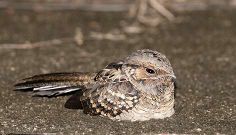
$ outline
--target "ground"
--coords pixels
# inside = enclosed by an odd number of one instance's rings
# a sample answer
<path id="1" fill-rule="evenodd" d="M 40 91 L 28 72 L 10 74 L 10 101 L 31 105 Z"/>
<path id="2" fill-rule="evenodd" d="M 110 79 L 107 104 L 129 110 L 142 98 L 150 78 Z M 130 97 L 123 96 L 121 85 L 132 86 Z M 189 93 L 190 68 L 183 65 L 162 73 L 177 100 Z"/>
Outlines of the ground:
<path id="1" fill-rule="evenodd" d="M 5 49 L 0 47 L 0 131 L 2 134 L 7 133 L 61 133 L 66 134 L 70 133 L 85 134 L 144 134 L 167 133 L 179 133 L 214 134 L 218 133 L 227 134 L 234 134 L 236 131 L 236 112 L 235 97 L 236 81 L 235 77 L 236 73 L 236 14 L 236 10 L 220 10 L 189 12 L 179 14 L 177 19 L 173 22 L 166 22 L 156 28 L 146 28 L 141 34 L 125 34 L 126 38 L 123 40 L 114 41 L 106 40 L 99 40 L 87 37 L 89 31 L 108 32 L 114 29 L 121 29 L 120 25 L 125 20 L 124 13 L 94 13 L 74 11 L 60 12 L 38 12 L 24 11 L 16 12 L 9 10 L 0 10 L 0 44 L 7 43 L 24 43 L 25 41 L 36 42 L 58 38 L 73 37 L 75 29 L 79 27 L 81 28 L 85 36 L 84 44 L 80 46 L 73 42 L 67 42 L 60 45 L 54 45 L 28 49 Z M 49 98 L 31 97 L 31 93 L 26 93 L 14 91 L 14 83 L 23 78 L 39 73 L 81 71 L 96 71 L 102 68 L 110 62 L 124 57 L 134 51 L 142 48 L 147 48 L 160 51 L 166 55 L 170 60 L 177 78 L 177 85 L 175 105 L 175 109 L 176 113 L 172 117 L 160 120 L 153 120 L 142 122 L 117 122 L 104 118 L 85 115 L 79 110 L 72 110 L 64 108 L 64 104 L 70 96 L 63 96 L 55 98 Z"/>

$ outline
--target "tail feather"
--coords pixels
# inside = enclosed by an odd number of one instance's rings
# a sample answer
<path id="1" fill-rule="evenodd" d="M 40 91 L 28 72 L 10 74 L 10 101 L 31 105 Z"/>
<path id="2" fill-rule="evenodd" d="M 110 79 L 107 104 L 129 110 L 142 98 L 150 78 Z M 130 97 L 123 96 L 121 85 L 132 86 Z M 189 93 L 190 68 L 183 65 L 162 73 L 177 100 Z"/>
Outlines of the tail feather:
<path id="1" fill-rule="evenodd" d="M 75 73 L 55 73 L 38 75 L 28 78 L 22 80 L 22 82 L 16 84 L 15 87 L 16 90 L 26 91 L 27 90 L 33 90 L 35 96 L 57 96 L 62 94 L 69 93 L 75 91 L 77 91 L 81 89 L 85 89 L 87 85 L 92 84 L 94 81 L 95 73 L 81 73 L 77 72 Z"/>
<path id="2" fill-rule="evenodd" d="M 48 97 L 61 95 L 64 94 L 69 93 L 83 89 L 84 88 L 81 88 L 77 86 L 67 86 L 69 87 L 64 87 L 60 88 L 56 87 L 58 88 L 51 90 L 53 89 L 47 90 L 43 90 L 39 89 L 41 90 L 35 90 L 34 88 L 34 92 L 33 96 L 48 96 Z"/>

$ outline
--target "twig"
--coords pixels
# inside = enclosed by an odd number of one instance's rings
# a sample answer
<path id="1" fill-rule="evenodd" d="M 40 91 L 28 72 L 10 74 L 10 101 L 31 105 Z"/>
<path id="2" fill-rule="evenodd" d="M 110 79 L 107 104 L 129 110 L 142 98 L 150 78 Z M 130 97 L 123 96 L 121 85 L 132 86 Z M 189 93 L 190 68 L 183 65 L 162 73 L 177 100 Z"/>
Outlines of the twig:
<path id="1" fill-rule="evenodd" d="M 174 15 L 161 4 L 156 0 L 149 0 L 151 6 L 155 9 L 161 14 L 167 18 L 167 19 L 171 21 L 172 20 L 175 18 Z"/>
<path id="2" fill-rule="evenodd" d="M 77 27 L 75 33 L 74 39 L 75 41 L 79 46 L 83 45 L 84 41 L 84 36 L 82 32 L 81 28 Z"/>
<path id="3" fill-rule="evenodd" d="M 148 7 L 147 2 L 147 0 L 141 0 L 140 3 L 139 11 L 138 12 L 138 16 L 144 16 L 147 11 L 147 5 Z"/>
<path id="4" fill-rule="evenodd" d="M 130 15 L 132 17 L 136 17 L 139 22 L 145 24 L 153 26 L 157 26 L 161 21 L 162 17 L 159 15 L 161 15 L 171 21 L 175 18 L 173 14 L 168 10 L 160 3 L 159 4 L 158 0 L 136 0 L 135 4 L 130 8 L 129 16 Z M 150 12 L 150 11 L 154 11 L 155 12 Z"/>
<path id="5" fill-rule="evenodd" d="M 14 44 L 10 43 L 0 44 L 0 49 L 29 49 L 43 47 L 55 45 L 58 45 L 63 44 L 67 42 L 74 42 L 79 45 L 83 45 L 84 41 L 84 36 L 80 28 L 77 28 L 74 37 L 70 37 L 66 38 L 55 39 L 44 41 L 37 42 L 33 43 L 29 42 L 24 43 Z M 125 40 L 126 38 L 126 36 L 118 31 L 112 31 L 107 33 L 91 32 L 89 36 L 89 37 L 96 40 L 107 40 L 116 41 Z"/>
<path id="6" fill-rule="evenodd" d="M 30 49 L 35 48 L 48 46 L 55 45 L 59 45 L 65 42 L 68 42 L 73 41 L 73 38 L 62 38 L 60 39 L 54 39 L 46 41 L 43 41 L 32 43 L 29 42 L 20 44 L 10 44 L 12 43 L 6 44 L 8 43 L 4 44 L 0 44 L 0 49 Z"/>
<path id="7" fill-rule="evenodd" d="M 140 1 L 139 0 L 135 0 L 135 3 L 130 6 L 129 10 L 129 14 L 127 14 L 131 17 L 135 17 L 136 16 L 139 9 Z"/>
<path id="8" fill-rule="evenodd" d="M 107 33 L 93 32 L 90 33 L 90 38 L 98 40 L 107 40 L 116 41 L 125 40 L 126 38 L 126 36 L 124 34 L 111 32 Z"/>
<path id="9" fill-rule="evenodd" d="M 61 2 L 63 1 L 55 2 L 57 1 L 51 2 L 41 2 L 37 1 L 31 2 L 14 2 L 4 1 L 0 1 L 0 8 L 11 8 L 19 10 L 30 10 L 43 11 L 47 11 L 70 10 L 74 10 L 78 9 L 88 11 L 100 11 L 105 12 L 110 11 L 117 12 L 126 11 L 128 10 L 130 5 L 129 3 L 125 4 L 92 4 L 81 2 L 72 1 L 70 2 Z"/>

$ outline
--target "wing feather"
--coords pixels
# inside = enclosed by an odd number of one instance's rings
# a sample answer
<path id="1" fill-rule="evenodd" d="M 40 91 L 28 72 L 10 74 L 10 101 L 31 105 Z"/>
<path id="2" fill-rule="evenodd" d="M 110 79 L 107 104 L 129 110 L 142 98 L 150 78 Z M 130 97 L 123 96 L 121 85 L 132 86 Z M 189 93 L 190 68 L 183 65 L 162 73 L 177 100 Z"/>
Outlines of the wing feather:
<path id="1" fill-rule="evenodd" d="M 104 68 L 104 69 L 99 72 L 98 73 L 95 78 L 96 81 L 100 81 L 102 83 L 112 83 L 123 82 L 127 81 L 127 78 L 125 74 L 122 70 L 122 68 L 123 62 L 119 62 L 115 63 L 111 63 Z"/>

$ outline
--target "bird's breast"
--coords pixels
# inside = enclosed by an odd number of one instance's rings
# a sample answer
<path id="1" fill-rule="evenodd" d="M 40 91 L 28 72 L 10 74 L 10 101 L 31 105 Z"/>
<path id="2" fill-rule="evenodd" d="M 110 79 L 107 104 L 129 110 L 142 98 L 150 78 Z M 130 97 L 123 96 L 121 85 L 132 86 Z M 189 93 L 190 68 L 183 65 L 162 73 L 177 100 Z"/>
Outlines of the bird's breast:
<path id="1" fill-rule="evenodd" d="M 143 86 L 143 90 L 139 93 L 140 95 L 139 101 L 135 107 L 130 110 L 126 112 L 124 112 L 119 115 L 115 117 L 115 119 L 122 120 L 141 121 L 143 121 L 153 119 L 162 119 L 168 117 L 169 117 L 174 114 L 174 84 L 173 82 L 169 82 L 165 84 L 161 85 L 156 85 L 154 80 L 153 82 L 148 82 L 149 86 Z"/>

